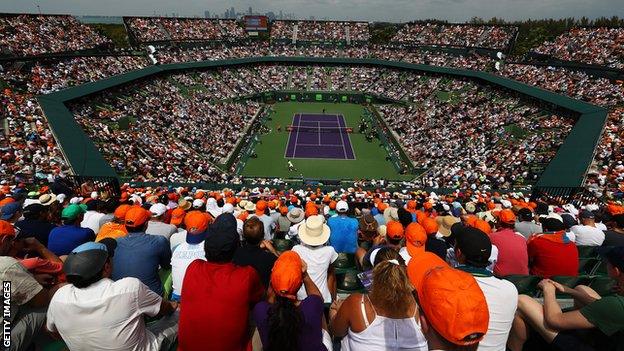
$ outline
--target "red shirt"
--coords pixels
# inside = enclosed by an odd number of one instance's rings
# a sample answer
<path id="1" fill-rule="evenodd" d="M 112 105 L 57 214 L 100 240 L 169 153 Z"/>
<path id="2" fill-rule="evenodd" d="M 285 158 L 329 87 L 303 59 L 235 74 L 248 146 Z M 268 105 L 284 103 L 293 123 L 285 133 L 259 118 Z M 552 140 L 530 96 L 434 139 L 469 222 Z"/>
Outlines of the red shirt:
<path id="1" fill-rule="evenodd" d="M 528 256 L 526 239 L 521 235 L 515 233 L 512 229 L 506 228 L 491 234 L 490 237 L 492 244 L 496 246 L 498 250 L 498 255 L 494 270 L 494 275 L 501 277 L 514 274 L 527 275 L 529 274 L 528 263 Z"/>
<path id="2" fill-rule="evenodd" d="M 238 266 L 231 263 L 218 264 L 195 259 L 188 267 L 183 282 L 184 287 L 181 298 L 178 340 L 178 351 L 196 350 L 227 351 L 246 351 L 250 342 L 248 322 L 251 308 L 262 299 L 264 291 L 257 272 L 250 266 Z"/>
<path id="3" fill-rule="evenodd" d="M 578 276 L 578 268 L 579 264 L 578 257 L 578 250 L 575 244 L 567 240 L 562 240 L 563 232 L 537 235 L 530 238 L 527 244 L 529 257 L 531 263 L 530 274 L 539 276 L 545 278 L 549 278 L 553 276 Z"/>

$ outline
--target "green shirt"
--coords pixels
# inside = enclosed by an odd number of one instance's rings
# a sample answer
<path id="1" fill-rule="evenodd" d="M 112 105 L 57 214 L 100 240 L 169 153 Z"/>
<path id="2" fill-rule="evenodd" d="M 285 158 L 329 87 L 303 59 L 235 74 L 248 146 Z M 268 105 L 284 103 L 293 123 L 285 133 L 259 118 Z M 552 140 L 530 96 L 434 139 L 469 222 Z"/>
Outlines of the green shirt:
<path id="1" fill-rule="evenodd" d="M 624 296 L 614 295 L 604 297 L 580 309 L 580 313 L 591 323 L 603 333 L 610 337 L 611 341 L 618 346 L 614 349 L 620 350 L 624 349 Z"/>

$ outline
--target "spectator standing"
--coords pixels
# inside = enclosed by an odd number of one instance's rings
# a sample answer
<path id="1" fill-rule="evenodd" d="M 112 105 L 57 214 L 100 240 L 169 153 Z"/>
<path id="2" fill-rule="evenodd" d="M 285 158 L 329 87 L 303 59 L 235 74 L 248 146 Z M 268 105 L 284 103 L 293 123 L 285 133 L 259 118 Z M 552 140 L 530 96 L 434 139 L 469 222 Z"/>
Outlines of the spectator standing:
<path id="1" fill-rule="evenodd" d="M 455 254 L 459 265 L 457 269 L 467 272 L 475 278 L 485 297 L 489 313 L 488 331 L 479 344 L 478 351 L 488 351 L 505 350 L 508 338 L 516 312 L 518 296 L 518 292 L 516 288 L 511 282 L 494 277 L 491 272 L 487 270 L 492 249 L 491 241 L 485 233 L 478 229 L 470 227 L 462 227 L 456 237 Z"/>
<path id="2" fill-rule="evenodd" d="M 280 239 L 285 239 L 287 235 L 292 224 L 288 218 L 288 207 L 282 205 L 279 209 L 279 216 L 276 221 L 276 232 L 274 237 Z"/>
<path id="3" fill-rule="evenodd" d="M 513 274 L 519 274 L 528 275 L 528 256 L 526 239 L 521 235 L 514 232 L 516 218 L 514 213 L 510 209 L 505 209 L 499 212 L 499 216 L 497 224 L 498 230 L 490 235 L 491 243 L 497 247 L 498 251 L 497 261 L 494 267 L 494 275 L 501 277 Z"/>
<path id="4" fill-rule="evenodd" d="M 330 236 L 330 229 L 324 222 L 324 217 L 319 215 L 309 216 L 299 228 L 299 238 L 302 244 L 294 246 L 292 250 L 298 253 L 302 260 L 306 263 L 308 272 L 314 283 L 319 289 L 323 297 L 324 303 L 331 303 L 336 294 L 335 275 L 333 264 L 336 260 L 338 256 L 334 248 L 330 246 L 325 246 Z M 301 288 L 298 293 L 298 299 L 302 300 L 307 296 L 304 288 Z"/>
<path id="5" fill-rule="evenodd" d="M 19 229 L 20 233 L 20 239 L 31 237 L 35 238 L 42 244 L 47 247 L 50 233 L 57 226 L 48 221 L 48 208 L 41 204 L 32 204 L 25 207 L 23 213 L 24 219 L 15 223 L 15 227 Z"/>
<path id="6" fill-rule="evenodd" d="M 278 258 L 271 273 L 269 294 L 267 300 L 256 304 L 253 311 L 253 317 L 257 325 L 264 350 L 276 350 L 276 349 L 309 351 L 332 350 L 331 337 L 327 331 L 323 313 L 324 305 L 321 293 L 307 273 L 307 268 L 304 262 L 295 251 L 287 251 Z M 297 300 L 297 292 L 302 285 L 306 291 L 307 298 L 301 300 Z"/>
<path id="7" fill-rule="evenodd" d="M 171 261 L 173 289 L 172 300 L 179 301 L 181 297 L 184 278 L 188 267 L 195 259 L 205 260 L 204 241 L 207 234 L 208 225 L 210 221 L 210 217 L 206 214 L 198 211 L 194 211 L 185 216 L 184 220 L 187 231 L 185 238 L 185 242 L 177 245 L 172 254 Z"/>
<path id="8" fill-rule="evenodd" d="M 184 288 L 181 299 L 183 307 L 180 314 L 179 337 L 179 351 L 193 350 L 242 351 L 249 349 L 250 337 L 248 325 L 250 308 L 262 299 L 264 291 L 257 272 L 251 267 L 240 267 L 231 262 L 239 243 L 239 236 L 236 230 L 236 220 L 233 215 L 227 213 L 219 216 L 210 227 L 204 245 L 206 261 L 196 260 L 189 265 L 183 283 Z"/>
<path id="9" fill-rule="evenodd" d="M 86 242 L 93 241 L 96 236 L 92 229 L 88 228 L 82 228 L 80 225 L 86 212 L 86 205 L 82 204 L 72 204 L 62 210 L 61 217 L 63 225 L 55 228 L 50 232 L 48 243 L 48 249 L 58 256 L 68 255 L 73 249 Z"/>
<path id="10" fill-rule="evenodd" d="M 117 247 L 113 261 L 115 269 L 113 270 L 112 279 L 116 281 L 128 277 L 133 277 L 138 279 L 159 295 L 163 294 L 162 283 L 158 274 L 159 267 L 166 268 L 170 268 L 171 258 L 171 253 L 168 241 L 165 237 L 157 235 L 149 235 L 145 233 L 151 213 L 141 207 L 135 206 L 126 212 L 125 222 L 128 231 L 128 235 L 117 239 Z"/>
<path id="11" fill-rule="evenodd" d="M 579 256 L 578 249 L 574 243 L 570 241 L 566 234 L 564 224 L 556 218 L 546 218 L 541 222 L 545 233 L 532 235 L 527 242 L 530 270 L 530 274 L 539 276 L 545 278 L 550 278 L 553 276 L 578 276 Z"/>
<path id="12" fill-rule="evenodd" d="M 354 218 L 348 217 L 347 215 L 349 208 L 346 201 L 338 201 L 336 206 L 337 216 L 332 217 L 327 220 L 327 225 L 329 226 L 331 233 L 329 241 L 330 245 L 334 248 L 337 253 L 346 253 L 355 254 L 357 247 L 358 221 Z"/>
<path id="13" fill-rule="evenodd" d="M 54 333 L 58 333 L 70 349 L 83 350 L 94 350 L 104 348 L 122 350 L 153 350 L 168 349 L 174 341 L 177 333 L 178 314 L 173 312 L 177 309 L 177 303 L 164 300 L 136 278 L 126 278 L 116 281 L 110 280 L 112 269 L 111 256 L 114 256 L 114 249 L 101 243 L 88 242 L 74 249 L 65 262 L 64 269 L 69 283 L 58 290 L 52 299 L 47 315 L 47 329 Z M 165 317 L 146 328 L 144 316 L 153 317 Z"/>
<path id="14" fill-rule="evenodd" d="M 576 245 L 583 246 L 598 246 L 602 245 L 605 239 L 605 235 L 603 231 L 596 226 L 594 213 L 588 210 L 581 210 L 579 214 L 579 218 L 581 223 L 580 225 L 575 225 L 569 229 L 575 234 L 575 239 Z"/>
<path id="15" fill-rule="evenodd" d="M 150 210 L 152 217 L 148 223 L 146 233 L 152 235 L 157 235 L 165 237 L 168 241 L 170 239 L 171 235 L 177 232 L 177 227 L 171 224 L 165 223 L 165 216 L 167 212 L 167 208 L 164 204 L 160 203 L 156 203 L 151 206 Z"/>
<path id="16" fill-rule="evenodd" d="M 270 241 L 264 239 L 264 226 L 258 217 L 251 217 L 243 224 L 243 242 L 242 246 L 237 248 L 233 258 L 233 263 L 242 266 L 250 266 L 254 268 L 259 275 L 261 281 L 265 287 L 268 287 L 272 269 L 279 255 L 272 245 Z"/>

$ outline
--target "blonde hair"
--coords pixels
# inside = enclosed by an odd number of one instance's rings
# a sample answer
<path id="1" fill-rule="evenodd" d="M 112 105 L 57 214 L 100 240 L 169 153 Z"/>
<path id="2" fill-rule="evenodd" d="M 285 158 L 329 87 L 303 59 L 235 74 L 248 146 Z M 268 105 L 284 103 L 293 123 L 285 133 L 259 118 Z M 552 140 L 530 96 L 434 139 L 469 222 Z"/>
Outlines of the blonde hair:
<path id="1" fill-rule="evenodd" d="M 414 289 L 408 278 L 404 261 L 400 255 L 395 250 L 387 250 L 396 254 L 389 253 L 387 259 L 382 261 L 373 268 L 373 280 L 371 290 L 369 294 L 371 301 L 375 301 L 375 304 L 385 311 L 403 311 L 408 306 L 410 301 L 414 299 L 412 293 Z M 394 263 L 388 260 L 396 260 Z M 396 264 L 397 260 L 399 264 Z"/>

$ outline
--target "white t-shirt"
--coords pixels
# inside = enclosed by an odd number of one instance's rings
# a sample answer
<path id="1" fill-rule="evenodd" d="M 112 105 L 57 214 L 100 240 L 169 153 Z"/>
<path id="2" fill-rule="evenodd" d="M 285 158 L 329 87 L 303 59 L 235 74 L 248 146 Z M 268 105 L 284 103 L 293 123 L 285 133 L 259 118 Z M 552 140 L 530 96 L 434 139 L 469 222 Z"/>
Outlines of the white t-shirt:
<path id="1" fill-rule="evenodd" d="M 185 242 L 186 242 L 186 239 L 187 231 L 184 229 L 179 228 L 177 232 L 171 235 L 170 239 L 169 237 L 170 247 L 171 249 L 173 253 L 173 251 L 176 246 Z"/>
<path id="2" fill-rule="evenodd" d="M 83 221 L 79 224 L 83 228 L 89 228 L 93 230 L 96 234 L 99 232 L 100 228 L 100 221 L 105 215 L 105 214 L 97 212 L 98 211 L 88 211 L 84 214 Z"/>
<path id="3" fill-rule="evenodd" d="M 158 351 L 159 347 L 156 338 L 145 326 L 144 315 L 153 316 L 159 314 L 162 298 L 147 287 L 136 278 L 126 278 L 116 281 L 105 278 L 83 289 L 79 289 L 70 284 L 63 286 L 56 292 L 51 301 L 47 313 L 46 327 L 51 331 L 58 331 L 70 350 L 93 350 L 102 349 L 103 344 L 108 349 L 143 351 L 151 350 Z"/>
<path id="4" fill-rule="evenodd" d="M 489 315 L 489 321 L 488 330 L 484 337 L 480 342 L 478 348 L 479 351 L 496 351 L 505 350 L 507 341 L 517 307 L 518 295 L 517 289 L 511 282 L 493 277 L 484 277 L 474 276 L 484 294 L 488 305 Z"/>
<path id="5" fill-rule="evenodd" d="M 188 267 L 193 261 L 197 259 L 205 260 L 204 240 L 200 244 L 191 244 L 184 242 L 178 245 L 174 252 L 173 250 L 171 261 L 172 270 L 173 292 L 179 296 L 182 294 L 182 285 L 185 274 Z"/>
<path id="6" fill-rule="evenodd" d="M 163 236 L 169 240 L 172 234 L 176 233 L 178 229 L 176 226 L 162 222 L 153 221 L 149 221 L 147 226 L 146 233 L 152 235 L 158 235 Z"/>
<path id="7" fill-rule="evenodd" d="M 298 230 L 299 226 L 303 224 L 305 222 L 303 221 L 292 225 L 289 229 L 288 234 L 289 239 L 293 238 L 298 236 Z"/>
<path id="8" fill-rule="evenodd" d="M 575 234 L 575 241 L 576 245 L 585 246 L 601 246 L 605 238 L 605 235 L 603 231 L 595 227 L 584 225 L 574 225 L 569 230 Z"/>
<path id="9" fill-rule="evenodd" d="M 307 265 L 307 271 L 309 276 L 319 289 L 323 297 L 325 303 L 332 303 L 332 298 L 328 286 L 328 278 L 327 274 L 329 266 L 338 258 L 338 255 L 333 247 L 329 246 L 322 246 L 312 247 L 304 245 L 295 245 L 292 250 L 298 253 L 303 261 L 305 261 Z M 297 295 L 299 300 L 302 300 L 307 297 L 304 287 L 302 285 Z"/>

